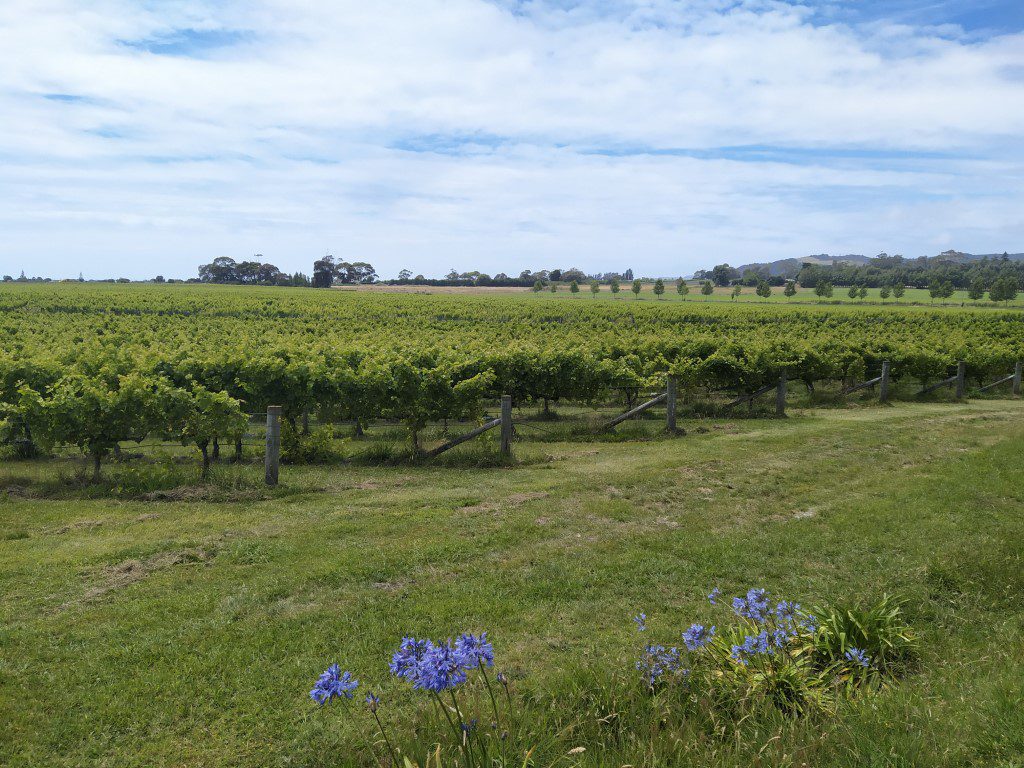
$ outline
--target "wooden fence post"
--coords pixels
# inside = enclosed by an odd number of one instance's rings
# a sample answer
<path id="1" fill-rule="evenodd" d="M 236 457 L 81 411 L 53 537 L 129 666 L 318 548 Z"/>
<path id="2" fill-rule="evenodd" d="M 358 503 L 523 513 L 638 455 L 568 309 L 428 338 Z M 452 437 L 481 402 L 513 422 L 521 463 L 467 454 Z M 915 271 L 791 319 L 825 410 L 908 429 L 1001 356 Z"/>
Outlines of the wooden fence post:
<path id="1" fill-rule="evenodd" d="M 785 416 L 787 381 L 785 373 L 784 372 L 779 378 L 776 389 L 776 416 Z"/>
<path id="2" fill-rule="evenodd" d="M 882 362 L 882 366 L 880 382 L 880 393 L 879 398 L 881 403 L 887 403 L 889 398 L 890 361 L 886 360 Z"/>
<path id="3" fill-rule="evenodd" d="M 281 440 L 281 420 L 282 406 L 268 406 L 267 411 L 266 435 L 265 472 L 265 481 L 268 486 L 276 486 L 278 483 Z"/>
<path id="4" fill-rule="evenodd" d="M 501 400 L 501 411 L 500 415 L 501 419 L 500 430 L 500 449 L 501 453 L 507 456 L 511 455 L 511 447 L 513 435 L 512 414 L 512 399 L 510 395 L 502 395 Z"/>
<path id="5" fill-rule="evenodd" d="M 1012 395 L 1017 396 L 1021 395 L 1022 375 L 1022 361 L 1018 360 L 1015 365 L 1012 384 Z"/>
<path id="6" fill-rule="evenodd" d="M 966 365 L 965 361 L 958 361 L 955 386 L 955 395 L 956 399 L 963 399 L 965 392 L 965 385 Z"/>
<path id="7" fill-rule="evenodd" d="M 677 378 L 672 375 L 668 375 L 666 385 L 666 428 L 669 433 L 675 433 L 677 430 L 677 420 L 676 416 L 677 410 Z"/>

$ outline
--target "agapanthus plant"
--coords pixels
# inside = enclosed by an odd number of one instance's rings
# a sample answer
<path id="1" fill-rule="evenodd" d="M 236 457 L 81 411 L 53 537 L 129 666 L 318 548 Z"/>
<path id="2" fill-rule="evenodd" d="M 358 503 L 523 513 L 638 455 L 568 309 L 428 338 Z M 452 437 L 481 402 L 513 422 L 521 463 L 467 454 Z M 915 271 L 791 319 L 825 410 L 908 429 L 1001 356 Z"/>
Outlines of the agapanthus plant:
<path id="1" fill-rule="evenodd" d="M 462 633 L 456 639 L 439 642 L 406 635 L 392 656 L 389 667 L 394 675 L 431 696 L 449 726 L 455 748 L 462 752 L 467 766 L 494 765 L 493 744 L 501 744 L 501 764 L 505 764 L 504 752 L 507 732 L 501 725 L 502 719 L 487 670 L 494 666 L 494 649 L 486 633 Z M 334 698 L 351 699 L 358 683 L 349 672 L 342 673 L 338 665 L 334 664 L 318 678 L 310 696 L 321 705 Z M 478 671 L 489 696 L 493 718 L 488 729 L 479 726 L 480 718 L 466 716 L 465 704 L 457 693 L 458 689 L 468 683 L 470 675 Z M 374 692 L 365 696 L 366 707 L 373 717 L 391 756 L 389 762 L 399 764 L 400 753 L 395 750 L 379 715 L 381 700 Z M 498 672 L 497 680 L 504 688 L 511 707 L 507 676 Z"/>
<path id="2" fill-rule="evenodd" d="M 754 588 L 730 600 L 720 600 L 721 591 L 717 587 L 708 594 L 709 603 L 716 607 L 724 603 L 732 608 L 732 620 L 718 624 L 695 622 L 681 633 L 683 648 L 668 647 L 651 640 L 644 645 L 636 665 L 647 688 L 656 691 L 681 684 L 680 691 L 688 695 L 695 694 L 701 685 L 734 690 L 741 700 L 766 699 L 789 711 L 802 712 L 825 701 L 824 690 L 831 680 L 864 680 L 871 669 L 871 661 L 867 654 L 855 648 L 825 665 L 818 665 L 812 651 L 818 623 L 798 603 L 783 599 L 775 601 L 766 589 Z M 648 631 L 647 615 L 641 613 L 634 621 L 641 632 Z"/>

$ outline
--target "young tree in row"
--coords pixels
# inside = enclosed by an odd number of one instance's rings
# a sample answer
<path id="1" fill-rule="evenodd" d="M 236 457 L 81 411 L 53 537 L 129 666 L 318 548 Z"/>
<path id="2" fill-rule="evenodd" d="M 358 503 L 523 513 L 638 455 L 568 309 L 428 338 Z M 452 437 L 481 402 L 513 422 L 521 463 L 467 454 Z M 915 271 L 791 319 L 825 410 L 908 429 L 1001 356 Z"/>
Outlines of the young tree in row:
<path id="1" fill-rule="evenodd" d="M 762 280 L 756 287 L 756 294 L 764 299 L 768 299 L 772 295 L 772 290 L 768 283 Z"/>
<path id="2" fill-rule="evenodd" d="M 248 417 L 242 411 L 240 401 L 233 399 L 225 392 L 212 391 L 195 384 L 190 390 L 175 388 L 166 392 L 160 403 L 164 421 L 161 431 L 165 437 L 179 441 L 183 445 L 193 445 L 200 450 L 202 458 L 201 480 L 208 479 L 210 463 L 209 447 L 214 438 L 225 437 L 235 439 L 245 433 Z"/>
<path id="3" fill-rule="evenodd" d="M 570 285 L 570 292 L 574 295 L 578 294 L 580 291 L 579 285 L 578 285 L 577 281 L 573 280 Z"/>
<path id="4" fill-rule="evenodd" d="M 898 281 L 893 285 L 892 290 L 892 295 L 898 304 L 900 298 L 902 298 L 905 292 L 905 286 L 902 281 Z"/>
<path id="5" fill-rule="evenodd" d="M 701 286 L 701 293 L 706 297 L 712 295 L 714 291 L 714 287 L 713 283 L 709 280 L 704 280 Z"/>
<path id="6" fill-rule="evenodd" d="M 616 298 L 621 289 L 619 281 L 617 278 L 612 278 L 609 284 L 609 288 L 614 297 Z"/>
<path id="7" fill-rule="evenodd" d="M 26 387 L 20 391 L 19 415 L 31 425 L 33 433 L 50 444 L 67 444 L 76 446 L 92 460 L 94 482 L 99 479 L 102 461 L 124 440 L 141 441 L 155 425 L 158 414 L 158 396 L 166 385 L 137 373 L 130 374 L 111 378 L 75 374 L 66 376 L 55 383 L 45 398 L 36 391 Z"/>
<path id="8" fill-rule="evenodd" d="M 665 287 L 664 282 L 661 278 L 655 280 L 653 288 L 653 292 L 658 298 L 660 300 L 665 291 Z"/>
<path id="9" fill-rule="evenodd" d="M 639 298 L 639 295 L 642 289 L 642 281 L 638 278 L 633 281 L 632 285 L 631 290 L 636 298 Z"/>
<path id="10" fill-rule="evenodd" d="M 855 285 L 851 285 L 848 290 L 847 294 L 850 299 L 856 299 L 858 294 L 858 287 Z"/>
<path id="11" fill-rule="evenodd" d="M 534 293 L 538 293 L 543 289 L 543 285 L 541 281 L 537 280 L 533 285 L 532 290 Z"/>
<path id="12" fill-rule="evenodd" d="M 891 294 L 891 287 L 887 285 L 881 286 L 879 294 L 881 299 L 883 302 L 888 299 Z"/>
<path id="13" fill-rule="evenodd" d="M 858 289 L 858 299 L 862 301 L 866 298 L 867 294 L 867 288 L 862 285 Z"/>
<path id="14" fill-rule="evenodd" d="M 690 289 L 685 280 L 681 276 L 676 282 L 676 290 L 679 295 L 684 301 L 686 296 L 689 293 Z"/>
<path id="15" fill-rule="evenodd" d="M 791 299 L 795 295 L 797 291 L 796 286 L 796 282 L 793 280 L 787 280 L 784 288 L 783 292 L 787 299 Z"/>
<path id="16" fill-rule="evenodd" d="M 831 298 L 833 294 L 833 287 L 831 283 L 827 281 L 819 281 L 815 287 L 815 294 L 821 298 Z"/>
<path id="17" fill-rule="evenodd" d="M 742 287 L 738 284 L 734 285 L 730 294 L 731 299 L 733 300 L 742 294 Z"/>
<path id="18" fill-rule="evenodd" d="M 590 283 L 590 291 L 593 298 L 596 298 L 598 293 L 600 292 L 600 283 L 596 280 L 592 280 Z"/>

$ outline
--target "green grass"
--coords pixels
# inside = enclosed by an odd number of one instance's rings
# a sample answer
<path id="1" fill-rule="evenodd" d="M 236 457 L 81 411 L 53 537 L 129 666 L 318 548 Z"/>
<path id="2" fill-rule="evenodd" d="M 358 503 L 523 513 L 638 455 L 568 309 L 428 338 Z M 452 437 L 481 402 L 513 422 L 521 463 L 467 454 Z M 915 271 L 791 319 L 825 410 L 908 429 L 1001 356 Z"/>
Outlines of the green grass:
<path id="1" fill-rule="evenodd" d="M 381 693 L 388 722 L 426 722 L 419 700 L 388 676 L 386 661 L 404 632 L 444 638 L 462 629 L 489 630 L 502 667 L 526 699 L 521 715 L 534 732 L 536 765 L 1020 766 L 1024 728 L 1020 663 L 1024 650 L 1023 402 L 992 401 L 793 411 L 787 420 L 719 419 L 685 422 L 687 437 L 636 442 L 526 442 L 517 445 L 518 466 L 473 468 L 454 459 L 448 465 L 283 467 L 284 489 L 265 498 L 147 502 L 110 498 L 23 498 L 0 491 L 0 762 L 6 766 L 329 766 L 369 763 L 370 721 L 363 710 L 316 712 L 306 696 L 311 682 L 334 659 Z M 703 596 L 715 584 L 728 595 L 759 584 L 808 604 L 898 594 L 908 599 L 910 621 L 921 636 L 921 666 L 894 687 L 848 705 L 823 723 L 751 720 L 724 739 L 696 731 L 672 746 L 654 731 L 614 735 L 609 710 L 637 705 L 615 699 L 613 681 L 631 677 L 637 640 L 629 617 L 644 609 L 664 640 L 709 611 Z M 10 462 L 0 468 L 0 489 L 19 478 L 38 483 L 69 469 L 65 462 Z M 258 464 L 224 468 L 234 485 L 249 489 L 262 473 Z"/>

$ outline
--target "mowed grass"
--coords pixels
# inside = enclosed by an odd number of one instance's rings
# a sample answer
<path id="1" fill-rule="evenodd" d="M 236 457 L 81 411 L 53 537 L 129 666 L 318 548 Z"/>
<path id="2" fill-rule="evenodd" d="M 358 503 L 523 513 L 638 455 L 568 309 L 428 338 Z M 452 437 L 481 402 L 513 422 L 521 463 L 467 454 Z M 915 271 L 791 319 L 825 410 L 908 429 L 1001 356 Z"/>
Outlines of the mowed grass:
<path id="1" fill-rule="evenodd" d="M 364 710 L 317 711 L 306 696 L 316 674 L 336 660 L 380 694 L 388 723 L 409 723 L 420 715 L 419 699 L 387 675 L 387 659 L 405 632 L 442 638 L 464 630 L 489 630 L 501 668 L 528 702 L 522 713 L 537 731 L 535 765 L 1019 766 L 1024 749 L 1024 562 L 1024 402 L 977 401 L 793 412 L 787 420 L 706 420 L 684 437 L 640 442 L 518 444 L 519 467 L 489 469 L 421 467 L 284 467 L 282 494 L 261 501 L 223 502 L 0 499 L 0 764 L 7 766 L 332 766 L 370 763 L 372 730 Z M 729 595 L 760 585 L 806 604 L 895 593 L 904 596 L 925 650 L 920 668 L 896 687 L 840 708 L 836 717 L 809 725 L 744 723 L 735 737 L 696 739 L 669 752 L 645 749 L 645 738 L 603 738 L 592 705 L 581 703 L 588 682 L 631 676 L 638 642 L 630 617 L 643 609 L 650 618 L 652 638 L 678 642 L 678 630 L 708 614 L 704 595 L 715 584 Z M 57 465 L 11 463 L 0 469 L 0 479 L 58 471 Z"/>

